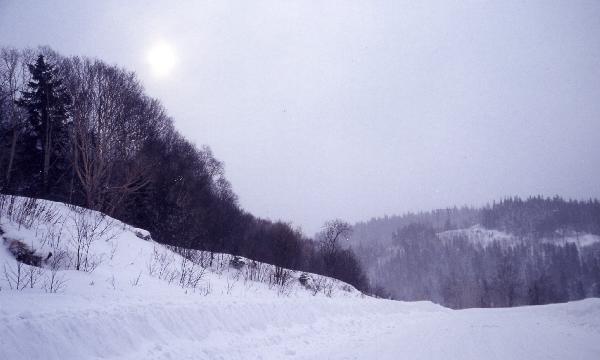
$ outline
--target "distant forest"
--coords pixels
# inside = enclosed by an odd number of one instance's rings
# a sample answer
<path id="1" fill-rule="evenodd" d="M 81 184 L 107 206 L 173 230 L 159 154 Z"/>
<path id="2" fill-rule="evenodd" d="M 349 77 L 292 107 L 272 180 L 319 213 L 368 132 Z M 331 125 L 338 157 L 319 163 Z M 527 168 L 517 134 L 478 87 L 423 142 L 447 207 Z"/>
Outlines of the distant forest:
<path id="1" fill-rule="evenodd" d="M 525 199 L 509 198 L 480 209 L 458 208 L 379 219 L 357 224 L 351 241 L 368 273 L 371 282 L 379 294 L 400 300 L 430 300 L 454 308 L 479 307 L 500 307 L 561 302 L 591 297 L 600 297 L 600 237 L 600 202 L 593 200 L 584 201 L 566 200 L 559 197 L 543 198 L 538 196 Z M 490 241 L 479 241 L 469 237 L 469 227 L 481 224 L 485 229 L 472 230 L 490 236 Z M 507 233 L 501 237 L 493 230 Z M 591 236 L 592 242 L 580 241 Z"/>
<path id="2" fill-rule="evenodd" d="M 498 203 L 494 203 L 491 207 L 483 208 L 481 212 L 481 224 L 487 228 L 505 231 L 519 236 L 532 238 L 547 237 L 562 237 L 567 232 L 587 233 L 600 235 L 600 202 L 596 199 L 591 199 L 587 201 L 565 200 L 557 196 L 553 198 L 545 198 L 538 196 L 523 200 L 517 197 L 506 199 Z"/>
<path id="3" fill-rule="evenodd" d="M 349 283 L 364 291 L 368 291 L 368 283 L 352 250 L 339 248 L 336 242 L 313 241 L 288 224 L 258 218 L 241 209 L 234 193 L 224 174 L 223 164 L 214 157 L 208 146 L 198 147 L 187 140 L 174 128 L 173 122 L 159 101 L 148 96 L 134 73 L 95 59 L 80 57 L 64 57 L 47 48 L 20 50 L 5 48 L 0 50 L 0 192 L 65 202 L 101 211 L 118 219 L 150 231 L 154 239 L 163 243 L 214 252 L 226 252 L 273 264 L 279 267 L 312 272 L 334 277 Z"/>

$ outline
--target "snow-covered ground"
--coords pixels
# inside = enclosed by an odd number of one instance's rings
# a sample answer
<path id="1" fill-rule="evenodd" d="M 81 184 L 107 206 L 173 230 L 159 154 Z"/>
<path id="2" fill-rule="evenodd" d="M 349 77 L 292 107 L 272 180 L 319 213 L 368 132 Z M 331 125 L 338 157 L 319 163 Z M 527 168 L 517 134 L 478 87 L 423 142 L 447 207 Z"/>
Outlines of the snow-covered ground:
<path id="1" fill-rule="evenodd" d="M 591 299 L 564 304 L 504 309 L 477 309 L 453 311 L 426 302 L 406 303 L 374 299 L 273 297 L 172 297 L 149 294 L 121 294 L 102 297 L 5 292 L 0 297 L 0 359 L 303 359 L 599 359 L 600 352 L 600 299 Z"/>
<path id="2" fill-rule="evenodd" d="M 148 239 L 145 232 L 94 213 L 56 203 L 40 202 L 26 207 L 20 198 L 9 215 L 6 201 L 0 204 L 0 226 L 3 230 L 0 255 L 0 359 L 401 359 L 599 359 L 600 353 L 600 298 L 564 304 L 506 309 L 475 309 L 455 311 L 427 302 L 408 303 L 369 298 L 344 283 L 312 274 L 305 286 L 299 282 L 300 273 L 290 271 L 282 285 L 272 282 L 274 267 L 241 259 L 232 263 L 232 256 L 218 254 L 211 263 L 209 254 L 200 252 L 174 252 Z M 39 257 L 42 268 L 21 265 L 20 290 L 15 289 L 18 266 L 13 254 L 20 243 Z"/>

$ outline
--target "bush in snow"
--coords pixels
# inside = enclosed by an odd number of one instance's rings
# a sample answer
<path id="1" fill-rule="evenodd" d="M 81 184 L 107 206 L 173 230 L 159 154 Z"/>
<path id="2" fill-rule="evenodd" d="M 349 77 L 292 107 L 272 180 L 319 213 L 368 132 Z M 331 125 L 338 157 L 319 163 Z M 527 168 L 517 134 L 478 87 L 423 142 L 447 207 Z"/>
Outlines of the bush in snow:
<path id="1" fill-rule="evenodd" d="M 229 261 L 229 265 L 234 268 L 238 270 L 242 269 L 245 265 L 245 263 L 244 259 L 239 256 L 235 256 Z"/>
<path id="2" fill-rule="evenodd" d="M 60 292 L 64 290 L 66 286 L 66 279 L 63 274 L 58 273 L 58 271 L 52 269 L 46 272 L 43 281 L 42 287 L 46 292 L 51 293 L 55 293 Z"/>
<path id="3" fill-rule="evenodd" d="M 4 278 L 10 289 L 15 290 L 22 290 L 26 288 L 34 288 L 41 278 L 44 273 L 44 269 L 36 266 L 32 266 L 19 262 L 13 264 L 7 263 L 4 264 L 3 269 Z"/>
<path id="4" fill-rule="evenodd" d="M 312 280 L 312 279 L 308 273 L 302 273 L 299 278 L 299 282 L 304 286 L 308 288 L 310 287 Z"/>
<path id="5" fill-rule="evenodd" d="M 90 249 L 93 243 L 98 240 L 108 241 L 114 238 L 117 234 L 115 230 L 114 221 L 109 217 L 103 214 L 86 209 L 74 206 L 68 206 L 72 210 L 70 220 L 73 226 L 67 227 L 70 237 L 70 243 L 73 253 L 72 263 L 76 270 L 82 270 L 88 272 L 93 271 L 100 263 L 101 259 L 92 255 Z"/>
<path id="6" fill-rule="evenodd" d="M 25 266 L 28 266 L 18 261 L 14 266 L 9 264 L 4 263 L 3 269 L 4 277 L 11 290 L 22 290 L 27 287 L 27 280 L 25 274 Z"/>
<path id="7" fill-rule="evenodd" d="M 22 242 L 18 240 L 8 240 L 8 250 L 15 258 L 19 262 L 25 263 L 25 264 L 38 267 L 40 266 L 42 261 L 42 257 L 35 254 L 35 250 L 30 249 L 27 245 Z"/>
<path id="8" fill-rule="evenodd" d="M 201 251 L 175 247 L 165 247 L 161 245 L 155 245 L 153 249 L 153 254 L 147 266 L 149 275 L 171 283 L 177 279 L 181 288 L 196 290 L 199 286 L 202 279 L 205 273 L 205 268 L 203 265 L 204 258 Z M 177 258 L 176 254 L 182 255 Z"/>

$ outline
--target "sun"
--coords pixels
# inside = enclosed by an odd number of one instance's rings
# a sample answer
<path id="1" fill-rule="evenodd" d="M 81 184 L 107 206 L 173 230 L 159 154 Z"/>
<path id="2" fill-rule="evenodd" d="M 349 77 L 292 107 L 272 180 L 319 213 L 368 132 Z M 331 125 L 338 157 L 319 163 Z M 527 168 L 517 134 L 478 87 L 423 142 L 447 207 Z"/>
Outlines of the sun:
<path id="1" fill-rule="evenodd" d="M 177 62 L 177 58 L 175 50 L 169 43 L 162 41 L 156 43 L 152 46 L 148 52 L 147 56 L 147 60 L 150 66 L 152 72 L 154 76 L 159 77 L 165 77 L 171 74 Z"/>

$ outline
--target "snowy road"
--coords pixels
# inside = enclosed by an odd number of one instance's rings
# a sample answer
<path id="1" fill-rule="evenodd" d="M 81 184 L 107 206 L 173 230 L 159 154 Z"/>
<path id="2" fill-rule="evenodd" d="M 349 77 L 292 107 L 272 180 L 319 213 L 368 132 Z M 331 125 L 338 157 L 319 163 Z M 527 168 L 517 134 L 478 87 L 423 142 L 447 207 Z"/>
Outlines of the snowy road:
<path id="1" fill-rule="evenodd" d="M 158 298 L 149 300 L 140 295 L 101 299 L 91 299 L 78 296 L 4 293 L 0 297 L 0 359 L 321 359 L 600 359 L 600 299 L 592 299 L 566 304 L 508 309 L 480 309 L 453 311 L 428 303 L 403 303 L 370 299 L 266 298 L 250 299 L 185 297 L 176 301 Z"/>
<path id="2" fill-rule="evenodd" d="M 547 309 L 524 308 L 520 309 L 480 310 L 481 309 L 440 313 L 417 313 L 410 316 L 392 316 L 380 327 L 356 332 L 314 353 L 322 358 L 333 359 L 536 359 L 598 359 L 600 355 L 600 342 L 598 302 L 594 306 L 590 306 L 590 314 L 585 312 L 575 315 L 569 311 L 553 314 Z M 594 319 L 585 319 L 588 315 Z"/>

